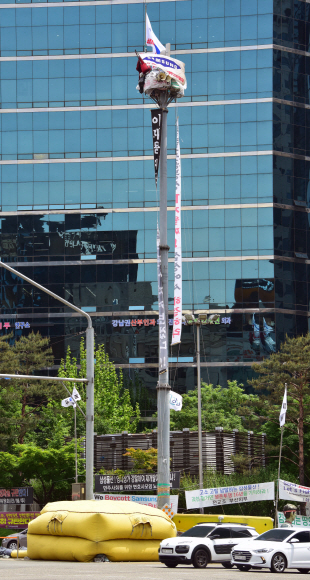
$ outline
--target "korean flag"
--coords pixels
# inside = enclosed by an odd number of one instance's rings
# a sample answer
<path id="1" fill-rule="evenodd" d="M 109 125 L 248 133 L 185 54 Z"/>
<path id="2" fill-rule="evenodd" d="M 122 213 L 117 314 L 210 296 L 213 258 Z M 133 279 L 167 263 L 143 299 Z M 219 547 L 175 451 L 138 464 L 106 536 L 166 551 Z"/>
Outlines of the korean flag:
<path id="1" fill-rule="evenodd" d="M 170 391 L 170 399 L 169 403 L 170 409 L 177 411 L 181 411 L 182 407 L 182 396 L 179 394 L 172 391 Z"/>
<path id="2" fill-rule="evenodd" d="M 75 402 L 71 396 L 67 398 L 62 400 L 61 403 L 62 406 L 64 407 L 75 406 Z"/>
<path id="3" fill-rule="evenodd" d="M 279 418 L 280 427 L 283 427 L 285 424 L 286 420 L 287 402 L 287 385 L 285 385 L 285 390 L 282 405 Z"/>

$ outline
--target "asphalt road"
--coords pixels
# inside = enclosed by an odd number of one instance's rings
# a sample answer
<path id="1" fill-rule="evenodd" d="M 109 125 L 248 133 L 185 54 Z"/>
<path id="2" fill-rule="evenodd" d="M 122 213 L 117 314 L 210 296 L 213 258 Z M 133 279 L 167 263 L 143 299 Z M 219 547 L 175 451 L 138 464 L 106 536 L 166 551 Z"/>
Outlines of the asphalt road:
<path id="1" fill-rule="evenodd" d="M 8 559 L 0 559 L 0 580 L 53 580 L 95 580 L 100 578 L 104 580 L 191 580 L 196 579 L 211 580 L 240 580 L 240 574 L 246 580 L 274 580 L 275 576 L 268 571 L 256 570 L 258 571 L 241 572 L 235 568 L 228 570 L 217 564 L 211 564 L 205 569 L 200 570 L 189 566 L 179 566 L 174 569 L 170 569 L 159 563 L 130 563 L 126 562 L 116 563 L 107 562 L 103 563 L 88 563 L 20 560 Z M 297 570 L 284 571 L 286 579 L 302 577 Z"/>

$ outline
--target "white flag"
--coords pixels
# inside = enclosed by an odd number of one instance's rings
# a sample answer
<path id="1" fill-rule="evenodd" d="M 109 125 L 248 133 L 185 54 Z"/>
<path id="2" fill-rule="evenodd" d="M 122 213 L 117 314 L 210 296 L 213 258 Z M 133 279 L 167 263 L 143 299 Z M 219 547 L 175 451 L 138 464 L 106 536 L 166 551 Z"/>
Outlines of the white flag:
<path id="1" fill-rule="evenodd" d="M 287 386 L 285 383 L 285 390 L 282 405 L 279 418 L 280 426 L 281 427 L 283 427 L 285 423 L 286 419 L 287 403 Z"/>
<path id="2" fill-rule="evenodd" d="M 160 42 L 154 33 L 147 14 L 146 15 L 146 43 L 148 46 L 152 46 L 152 50 L 154 54 L 155 53 L 160 54 L 163 50 L 165 53 L 166 49 L 165 48 Z"/>
<path id="3" fill-rule="evenodd" d="M 72 397 L 75 402 L 80 401 L 81 399 L 81 397 L 79 393 L 76 388 L 77 387 L 74 387 L 72 393 Z"/>
<path id="4" fill-rule="evenodd" d="M 172 391 L 170 391 L 170 399 L 169 403 L 170 409 L 177 411 L 181 411 L 182 407 L 182 396 L 179 394 Z"/>
<path id="5" fill-rule="evenodd" d="M 62 406 L 64 407 L 75 406 L 75 403 L 72 397 L 71 396 L 67 398 L 62 400 L 61 403 Z"/>

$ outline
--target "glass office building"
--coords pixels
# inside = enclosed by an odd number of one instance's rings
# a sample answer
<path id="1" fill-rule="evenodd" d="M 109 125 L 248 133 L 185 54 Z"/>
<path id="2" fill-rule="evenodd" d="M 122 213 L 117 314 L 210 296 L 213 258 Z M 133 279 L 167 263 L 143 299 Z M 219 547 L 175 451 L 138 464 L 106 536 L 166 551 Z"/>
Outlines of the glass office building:
<path id="1" fill-rule="evenodd" d="M 155 104 L 138 93 L 135 50 L 144 51 L 145 3 L 138 0 L 25 2 L 18 3 L 8 2 L 0 5 L 0 97 L 1 259 L 91 314 L 98 342 L 104 342 L 111 359 L 124 370 L 125 384 L 146 385 L 155 400 L 158 366 L 158 304 L 156 274 L 156 231 L 158 199 L 154 181 L 150 108 Z M 285 336 L 308 332 L 308 271 L 310 126 L 309 75 L 310 4 L 301 0 L 148 0 L 147 11 L 155 33 L 163 44 L 171 43 L 171 55 L 185 62 L 188 85 L 185 98 L 168 108 L 168 235 L 170 248 L 169 299 L 172 319 L 173 293 L 175 157 L 175 119 L 179 115 L 182 162 L 183 310 L 220 316 L 202 328 L 201 362 L 203 381 L 224 385 L 232 378 L 244 383 L 251 374 L 251 364 L 277 349 Z M 75 355 L 86 323 L 73 312 L 1 269 L 1 320 L 4 333 L 13 328 L 17 336 L 27 331 L 25 326 L 51 337 L 57 367 L 69 344 Z M 181 345 L 171 348 L 170 385 L 180 393 L 196 387 L 195 328 L 184 325 Z"/>

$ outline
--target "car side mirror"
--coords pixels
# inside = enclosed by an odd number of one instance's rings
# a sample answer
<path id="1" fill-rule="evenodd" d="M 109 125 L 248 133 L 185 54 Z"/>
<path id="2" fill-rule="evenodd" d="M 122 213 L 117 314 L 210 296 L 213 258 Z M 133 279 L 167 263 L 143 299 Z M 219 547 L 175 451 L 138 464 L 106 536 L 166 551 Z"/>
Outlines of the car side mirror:
<path id="1" fill-rule="evenodd" d="M 211 539 L 214 540 L 212 539 L 216 539 L 220 538 L 220 535 L 214 535 L 209 538 Z"/>
<path id="2" fill-rule="evenodd" d="M 291 543 L 299 543 L 299 540 L 297 538 L 293 538 L 288 542 Z"/>

